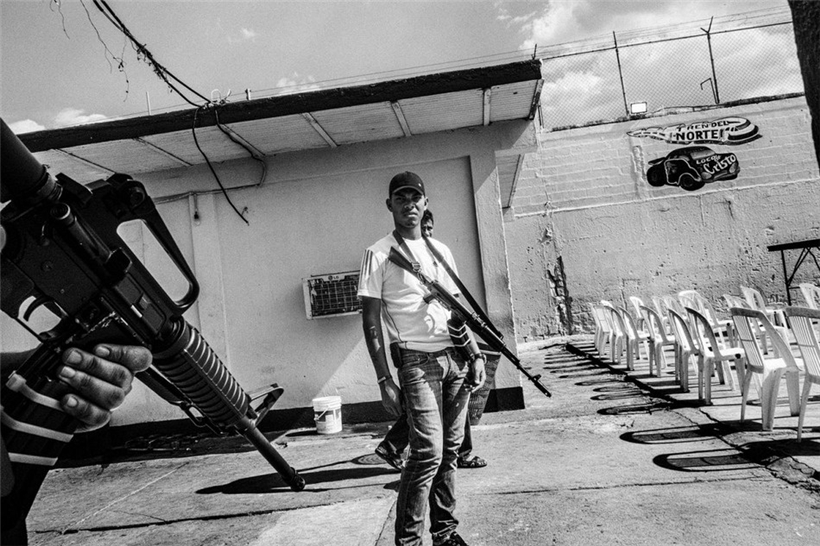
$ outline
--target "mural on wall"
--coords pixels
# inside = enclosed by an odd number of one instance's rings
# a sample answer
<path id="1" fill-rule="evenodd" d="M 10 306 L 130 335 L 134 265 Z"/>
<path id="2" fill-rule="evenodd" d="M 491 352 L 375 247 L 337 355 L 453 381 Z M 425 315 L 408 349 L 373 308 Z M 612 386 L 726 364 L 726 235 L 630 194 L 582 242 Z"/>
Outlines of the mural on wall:
<path id="1" fill-rule="evenodd" d="M 692 146 L 675 150 L 665 157 L 652 160 L 646 174 L 648 183 L 656 188 L 666 185 L 679 186 L 686 191 L 694 191 L 702 188 L 705 184 L 721 180 L 730 180 L 736 178 L 741 169 L 735 153 L 717 153 L 705 146 Z"/>
<path id="2" fill-rule="evenodd" d="M 646 173 L 648 183 L 653 187 L 678 186 L 687 191 L 695 191 L 701 189 L 706 183 L 737 178 L 741 168 L 735 153 L 719 153 L 706 146 L 698 145 L 676 149 L 664 157 L 651 160 Z M 758 127 L 747 119 L 738 117 L 728 117 L 715 120 L 703 121 L 664 127 L 652 127 L 628 131 L 627 136 L 660 140 L 673 144 L 703 144 L 736 145 L 748 143 L 761 137 Z"/>
<path id="3" fill-rule="evenodd" d="M 650 127 L 628 131 L 627 135 L 634 137 L 651 138 L 664 141 L 673 144 L 710 144 L 733 145 L 745 144 L 761 137 L 758 127 L 747 119 L 738 117 L 727 117 L 721 119 L 662 127 Z"/>

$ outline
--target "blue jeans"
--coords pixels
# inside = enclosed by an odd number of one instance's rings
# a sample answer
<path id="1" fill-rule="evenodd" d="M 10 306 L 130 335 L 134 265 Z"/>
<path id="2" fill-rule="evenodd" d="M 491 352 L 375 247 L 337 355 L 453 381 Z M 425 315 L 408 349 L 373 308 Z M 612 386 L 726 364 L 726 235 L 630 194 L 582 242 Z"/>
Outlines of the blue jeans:
<path id="1" fill-rule="evenodd" d="M 402 408 L 402 413 L 387 433 L 381 443 L 389 453 L 402 454 L 409 443 L 409 425 L 406 412 Z M 458 455 L 460 459 L 468 460 L 472 452 L 472 444 L 470 418 L 465 418 L 464 439 L 459 449 Z"/>
<path id="2" fill-rule="evenodd" d="M 463 383 L 468 369 L 465 362 L 452 348 L 434 353 L 402 350 L 402 366 L 397 370 L 410 428 L 410 451 L 402 476 L 398 495 L 395 543 L 400 546 L 421 545 L 426 507 L 429 501 L 431 530 L 434 545 L 445 541 L 459 524 L 453 513 L 456 505 L 455 492 L 456 461 L 459 447 L 462 443 L 470 393 Z"/>

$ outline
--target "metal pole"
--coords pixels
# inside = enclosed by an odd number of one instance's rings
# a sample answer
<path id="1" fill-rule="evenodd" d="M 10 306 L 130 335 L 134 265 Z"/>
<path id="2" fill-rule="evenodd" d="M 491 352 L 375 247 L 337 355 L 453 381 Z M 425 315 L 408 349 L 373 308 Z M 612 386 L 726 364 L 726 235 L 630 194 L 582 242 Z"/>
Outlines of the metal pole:
<path id="1" fill-rule="evenodd" d="M 720 104 L 718 85 L 715 68 L 713 53 L 711 43 L 711 37 L 710 33 L 713 19 L 713 16 L 710 20 L 709 30 L 700 29 L 706 33 L 709 51 L 712 74 L 712 78 L 714 95 L 714 99 L 716 104 Z"/>
<path id="2" fill-rule="evenodd" d="M 624 84 L 621 64 L 620 59 L 619 52 L 616 35 L 613 30 L 613 37 L 619 73 L 620 82 L 622 90 L 625 112 L 628 117 L 630 114 L 627 102 L 626 94 Z"/>
<path id="3" fill-rule="evenodd" d="M 785 251 L 781 249 L 781 258 L 785 284 L 786 286 L 786 291 L 787 301 L 788 305 L 791 305 L 790 288 L 790 284 L 787 269 L 785 257 Z"/>

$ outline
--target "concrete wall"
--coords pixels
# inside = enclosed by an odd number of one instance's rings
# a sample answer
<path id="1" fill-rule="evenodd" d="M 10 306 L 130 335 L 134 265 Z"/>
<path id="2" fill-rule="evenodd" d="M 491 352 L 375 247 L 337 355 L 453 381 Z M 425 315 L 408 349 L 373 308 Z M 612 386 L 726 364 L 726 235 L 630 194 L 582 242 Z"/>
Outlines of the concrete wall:
<path id="1" fill-rule="evenodd" d="M 535 136 L 532 122 L 507 122 L 479 129 L 343 147 L 336 149 L 284 154 L 267 159 L 268 177 L 259 185 L 261 166 L 251 159 L 215 165 L 235 207 L 246 212 L 249 226 L 234 212 L 206 166 L 140 175 L 202 286 L 201 298 L 185 317 L 199 330 L 247 392 L 275 382 L 286 390 L 275 409 L 309 408 L 314 397 L 340 394 L 344 405 L 371 403 L 380 408 L 380 395 L 364 342 L 360 315 L 307 320 L 301 279 L 309 276 L 357 270 L 365 248 L 394 229 L 385 204 L 389 179 L 397 172 L 410 169 L 424 178 L 436 220 L 436 237 L 452 248 L 463 280 L 480 302 L 486 302 L 488 313 L 508 339 L 514 339 L 511 298 L 495 152 L 515 147 L 534 150 Z M 141 225 L 123 227 L 123 237 L 173 296 L 180 297 L 188 287 Z M 184 418 L 182 413 L 139 384 L 112 422 L 114 426 Z M 31 347 L 31 338 L 2 316 L 3 347 L 7 350 Z M 506 361 L 496 376 L 496 388 L 520 391 L 519 373 Z"/>
<path id="2" fill-rule="evenodd" d="M 806 99 L 801 97 L 683 113 L 541 134 L 538 153 L 528 154 L 511 208 L 504 212 L 517 330 L 520 342 L 572 331 L 590 331 L 589 303 L 603 298 L 622 304 L 628 296 L 650 297 L 695 288 L 707 296 L 720 311 L 723 293 L 740 294 L 740 285 L 755 287 L 771 298 L 786 299 L 780 254 L 767 252 L 768 245 L 820 238 L 820 177 L 813 151 Z M 649 162 L 685 145 L 627 135 L 627 131 L 712 120 L 731 116 L 744 117 L 758 126 L 761 138 L 739 145 L 704 144 L 719 153 L 735 153 L 741 168 L 737 179 L 716 181 L 690 193 L 676 186 L 651 187 L 645 178 Z M 820 272 L 810 259 L 800 271 L 795 283 L 820 279 Z M 565 277 L 572 322 L 562 319 L 562 273 Z M 786 255 L 791 266 L 797 255 Z M 799 292 L 792 292 L 792 298 L 801 301 Z"/>

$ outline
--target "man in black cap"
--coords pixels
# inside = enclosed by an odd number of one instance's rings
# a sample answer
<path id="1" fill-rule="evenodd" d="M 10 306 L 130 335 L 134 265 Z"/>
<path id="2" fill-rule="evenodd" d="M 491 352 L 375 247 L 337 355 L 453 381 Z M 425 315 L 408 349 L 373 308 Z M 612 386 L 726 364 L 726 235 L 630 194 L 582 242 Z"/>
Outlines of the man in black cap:
<path id="1" fill-rule="evenodd" d="M 362 301 L 365 340 L 377 375 L 384 407 L 394 418 L 399 415 L 403 402 L 410 426 L 410 452 L 402 474 L 397 504 L 395 544 L 400 545 L 421 545 L 426 508 L 429 498 L 431 527 L 434 546 L 467 546 L 455 530 L 458 522 L 454 515 L 456 462 L 463 435 L 470 392 L 484 384 L 484 357 L 469 332 L 468 352 L 473 356 L 465 360 L 454 347 L 448 327 L 450 313 L 436 301 L 424 302 L 428 291 L 417 278 L 388 259 L 391 249 L 400 253 L 426 276 L 437 281 L 453 294 L 459 293 L 457 288 L 428 245 L 432 245 L 455 272 L 455 265 L 451 252 L 443 243 L 422 237 L 421 221 L 428 204 L 424 184 L 417 174 L 403 171 L 392 178 L 386 203 L 393 216 L 395 230 L 368 248 L 363 256 L 358 293 Z M 382 324 L 387 328 L 392 359 L 396 367 L 401 389 L 394 383 L 386 354 L 382 331 Z"/>
<path id="2" fill-rule="evenodd" d="M 404 452 L 409 443 L 409 426 L 406 413 L 402 413 L 377 447 L 374 453 L 396 470 L 401 471 L 404 465 Z M 483 458 L 472 454 L 472 440 L 470 419 L 466 418 L 465 423 L 464 440 L 460 447 L 456 467 L 474 469 L 486 467 L 487 463 Z M 421 227 L 422 236 L 426 238 L 432 237 L 434 229 L 435 217 L 428 207 L 422 216 Z"/>

